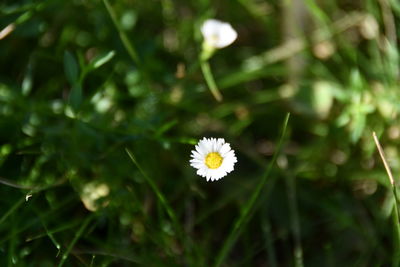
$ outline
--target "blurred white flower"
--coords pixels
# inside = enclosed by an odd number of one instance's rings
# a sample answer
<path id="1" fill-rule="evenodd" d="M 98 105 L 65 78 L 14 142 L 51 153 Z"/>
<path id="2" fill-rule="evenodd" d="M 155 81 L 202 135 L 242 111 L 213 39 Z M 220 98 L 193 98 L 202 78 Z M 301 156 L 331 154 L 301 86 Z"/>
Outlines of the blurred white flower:
<path id="1" fill-rule="evenodd" d="M 190 163 L 191 166 L 197 169 L 197 175 L 204 177 L 208 180 L 206 181 L 212 180 L 210 181 L 218 180 L 234 170 L 234 166 L 237 161 L 234 150 L 232 150 L 229 143 L 225 143 L 225 140 L 222 138 L 215 139 L 217 138 L 204 138 L 197 143 L 196 147 L 195 145 L 196 150 L 192 150 L 192 153 Z"/>
<path id="2" fill-rule="evenodd" d="M 92 182 L 85 184 L 84 187 L 83 186 L 80 197 L 85 207 L 90 211 L 96 211 L 99 207 L 97 201 L 101 198 L 105 197 L 109 194 L 110 190 L 107 184 L 103 183 Z M 107 202 L 103 202 L 103 206 L 107 205 Z"/>
<path id="3" fill-rule="evenodd" d="M 229 23 L 228 23 L 213 19 L 207 19 L 201 27 L 201 31 L 204 38 L 204 45 L 209 48 L 213 49 L 226 47 L 231 44 L 235 41 L 237 37 L 237 33 L 232 27 Z"/>

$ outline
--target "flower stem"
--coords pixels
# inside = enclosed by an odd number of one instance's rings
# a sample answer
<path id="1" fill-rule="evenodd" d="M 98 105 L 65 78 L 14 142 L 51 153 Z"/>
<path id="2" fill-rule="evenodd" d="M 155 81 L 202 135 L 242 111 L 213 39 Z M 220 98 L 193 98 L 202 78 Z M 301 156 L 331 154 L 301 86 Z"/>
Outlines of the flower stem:
<path id="1" fill-rule="evenodd" d="M 211 92 L 215 99 L 219 102 L 221 102 L 223 98 L 222 95 L 217 87 L 209 65 L 208 61 L 202 60 L 200 60 L 200 63 L 203 74 L 207 84 Z"/>

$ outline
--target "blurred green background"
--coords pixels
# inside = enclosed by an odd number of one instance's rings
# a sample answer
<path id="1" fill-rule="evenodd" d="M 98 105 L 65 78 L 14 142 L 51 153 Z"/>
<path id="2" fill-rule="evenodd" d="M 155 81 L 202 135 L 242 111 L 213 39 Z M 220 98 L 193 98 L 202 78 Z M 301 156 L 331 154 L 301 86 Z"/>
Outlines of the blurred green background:
<path id="1" fill-rule="evenodd" d="M 0 266 L 376 266 L 399 266 L 399 225 L 393 192 L 372 138 L 372 130 L 377 132 L 394 175 L 399 173 L 400 104 L 399 61 L 400 3 L 395 0 L 326 0 L 230 0 L 103 0 L 2 0 L 0 7 Z M 190 152 L 199 139 L 205 137 L 224 137 L 236 152 L 238 161 L 233 172 L 218 182 L 207 182 L 189 166 Z M 202 40 L 200 25 L 208 18 L 216 18 L 231 23 L 239 38 L 230 46 L 217 51 L 209 61 L 213 75 L 225 100 L 217 102 L 210 93 L 199 66 Z M 285 116 L 291 113 L 282 149 L 278 155 L 277 145 Z M 266 183 L 259 195 L 260 182 L 266 174 Z M 254 205 L 246 206 L 251 197 L 256 197 Z M 245 221 L 235 228 L 240 217 Z M 265 170 L 271 162 L 270 174 Z"/>

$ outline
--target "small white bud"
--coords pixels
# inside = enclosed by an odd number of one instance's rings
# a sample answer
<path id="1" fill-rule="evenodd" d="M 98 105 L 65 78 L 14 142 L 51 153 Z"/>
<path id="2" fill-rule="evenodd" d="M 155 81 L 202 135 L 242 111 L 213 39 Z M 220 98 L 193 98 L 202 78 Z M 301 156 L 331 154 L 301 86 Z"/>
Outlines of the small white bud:
<path id="1" fill-rule="evenodd" d="M 214 19 L 207 19 L 203 24 L 201 28 L 201 32 L 204 38 L 204 43 L 207 47 L 216 49 L 217 48 L 223 48 L 231 44 L 235 41 L 237 37 L 237 33 L 232 27 L 229 23 L 224 22 Z"/>

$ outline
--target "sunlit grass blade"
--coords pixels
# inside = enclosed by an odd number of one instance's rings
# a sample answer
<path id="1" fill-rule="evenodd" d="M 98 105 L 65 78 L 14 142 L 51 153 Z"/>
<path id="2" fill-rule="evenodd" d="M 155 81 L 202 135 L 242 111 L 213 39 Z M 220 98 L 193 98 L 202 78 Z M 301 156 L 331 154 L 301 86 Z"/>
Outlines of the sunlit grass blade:
<path id="1" fill-rule="evenodd" d="M 41 238 L 48 236 L 54 236 L 54 234 L 73 228 L 80 224 L 80 221 L 74 221 L 62 225 L 59 227 L 50 230 L 46 228 L 44 233 L 35 234 L 37 235 L 27 237 L 25 241 L 28 242 Z"/>
<path id="2" fill-rule="evenodd" d="M 395 247 L 393 255 L 393 265 L 391 266 L 399 266 L 400 262 L 400 224 L 399 217 L 398 198 L 395 181 L 391 171 L 391 169 L 386 159 L 386 157 L 379 141 L 375 132 L 373 132 L 373 138 L 381 158 L 388 176 L 391 186 L 393 194 L 394 200 L 393 213 L 392 213 L 395 229 L 394 229 L 397 239 L 393 242 L 395 242 Z"/>
<path id="3" fill-rule="evenodd" d="M 79 229 L 76 233 L 74 237 L 70 243 L 62 256 L 60 261 L 58 267 L 62 267 L 67 259 L 72 249 L 76 243 L 82 235 L 87 227 L 91 221 L 93 217 L 94 216 L 88 216 L 84 221 Z"/>
<path id="4" fill-rule="evenodd" d="M 211 92 L 215 99 L 219 102 L 221 102 L 223 98 L 217 86 L 211 71 L 210 65 L 209 65 L 208 61 L 206 61 L 202 60 L 200 66 L 201 64 L 201 69 L 202 71 L 207 84 Z"/>
<path id="5" fill-rule="evenodd" d="M 38 217 L 46 233 L 46 234 L 49 238 L 55 247 L 56 247 L 57 251 L 57 252 L 56 256 L 57 258 L 61 251 L 61 246 L 59 242 L 56 239 L 51 231 L 49 231 L 48 226 L 47 228 L 46 222 L 42 217 L 40 213 L 41 212 L 36 211 Z"/>
<path id="6" fill-rule="evenodd" d="M 245 205 L 243 209 L 241 214 L 234 224 L 219 253 L 218 254 L 215 264 L 215 266 L 220 266 L 230 251 L 236 241 L 245 225 L 249 220 L 251 216 L 251 212 L 264 186 L 268 179 L 269 175 L 282 148 L 283 143 L 285 139 L 288 122 L 290 117 L 290 113 L 287 113 L 283 123 L 281 135 L 275 152 L 272 159 L 267 168 L 259 183 L 250 198 Z"/>

